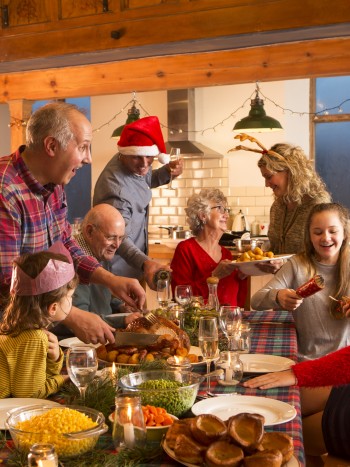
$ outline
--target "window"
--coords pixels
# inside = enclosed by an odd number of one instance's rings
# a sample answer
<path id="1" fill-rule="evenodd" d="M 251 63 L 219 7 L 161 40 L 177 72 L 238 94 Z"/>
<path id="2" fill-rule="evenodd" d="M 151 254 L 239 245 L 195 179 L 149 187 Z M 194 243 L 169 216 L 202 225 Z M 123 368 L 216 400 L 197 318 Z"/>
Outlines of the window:
<path id="1" fill-rule="evenodd" d="M 332 195 L 334 201 L 342 204 L 350 209 L 350 184 L 348 179 L 348 175 L 350 171 L 350 75 L 345 77 L 319 78 L 315 79 L 315 112 L 323 112 L 314 119 L 314 129 L 315 151 L 316 169 L 325 182 Z M 326 109 L 330 109 L 325 112 L 322 111 Z"/>

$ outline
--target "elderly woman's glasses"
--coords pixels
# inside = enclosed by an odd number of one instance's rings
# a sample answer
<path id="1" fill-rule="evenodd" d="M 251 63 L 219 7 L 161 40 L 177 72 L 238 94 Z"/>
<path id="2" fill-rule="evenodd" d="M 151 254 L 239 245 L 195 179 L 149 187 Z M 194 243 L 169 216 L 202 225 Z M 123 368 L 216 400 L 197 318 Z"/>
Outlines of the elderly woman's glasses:
<path id="1" fill-rule="evenodd" d="M 214 206 L 209 209 L 213 210 L 211 209 L 217 209 L 220 213 L 221 214 L 230 214 L 231 210 L 232 209 L 219 205 L 215 206 Z"/>

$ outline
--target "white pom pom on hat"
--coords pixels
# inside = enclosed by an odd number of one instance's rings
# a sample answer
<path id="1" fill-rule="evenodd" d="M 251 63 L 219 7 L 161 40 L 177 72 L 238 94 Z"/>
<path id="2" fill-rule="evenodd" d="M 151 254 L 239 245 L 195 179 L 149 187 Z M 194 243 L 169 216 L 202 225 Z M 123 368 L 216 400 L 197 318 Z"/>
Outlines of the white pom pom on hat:
<path id="1" fill-rule="evenodd" d="M 139 156 L 157 156 L 159 161 L 163 164 L 170 162 L 170 155 L 166 153 L 166 149 L 159 121 L 156 116 L 150 116 L 139 119 L 125 126 L 118 142 L 118 150 L 122 155 Z"/>

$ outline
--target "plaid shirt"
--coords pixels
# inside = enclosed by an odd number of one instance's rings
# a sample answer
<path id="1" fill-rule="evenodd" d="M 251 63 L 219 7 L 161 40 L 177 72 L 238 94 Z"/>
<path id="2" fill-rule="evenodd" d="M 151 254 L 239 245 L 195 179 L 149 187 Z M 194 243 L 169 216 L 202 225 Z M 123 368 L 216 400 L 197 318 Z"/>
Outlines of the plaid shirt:
<path id="1" fill-rule="evenodd" d="M 61 240 L 72 256 L 81 283 L 89 283 L 92 272 L 100 265 L 95 258 L 85 255 L 71 236 L 71 227 L 67 219 L 67 207 L 66 198 L 63 186 L 50 184 L 43 186 L 34 178 L 26 166 L 21 154 L 26 147 L 22 146 L 12 155 L 0 158 L 0 293 L 5 298 L 8 294 L 11 281 L 12 265 L 14 258 L 24 253 L 33 253 L 46 250 L 56 241 Z"/>

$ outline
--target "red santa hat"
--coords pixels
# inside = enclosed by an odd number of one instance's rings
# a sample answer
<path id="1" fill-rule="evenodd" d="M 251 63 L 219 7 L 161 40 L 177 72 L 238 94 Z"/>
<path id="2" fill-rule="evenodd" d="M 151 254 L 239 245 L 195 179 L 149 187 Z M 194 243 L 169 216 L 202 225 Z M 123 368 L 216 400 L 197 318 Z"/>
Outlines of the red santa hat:
<path id="1" fill-rule="evenodd" d="M 159 121 L 156 116 L 150 116 L 148 117 L 142 118 L 125 126 L 121 134 L 118 144 L 118 150 L 122 155 L 143 156 L 158 156 L 158 160 L 163 164 L 170 162 L 170 156 L 166 153 L 166 149 Z"/>

